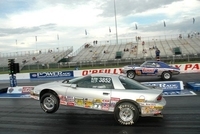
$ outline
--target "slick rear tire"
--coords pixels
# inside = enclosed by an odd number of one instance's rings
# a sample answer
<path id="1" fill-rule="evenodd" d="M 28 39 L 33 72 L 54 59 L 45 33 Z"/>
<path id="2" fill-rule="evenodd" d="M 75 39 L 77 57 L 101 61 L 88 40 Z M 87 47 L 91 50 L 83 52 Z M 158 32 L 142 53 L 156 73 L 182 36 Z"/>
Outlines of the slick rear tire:
<path id="1" fill-rule="evenodd" d="M 127 71 L 127 77 L 131 79 L 134 79 L 135 77 L 135 72 L 131 70 L 132 71 Z"/>
<path id="2" fill-rule="evenodd" d="M 172 76 L 171 72 L 167 71 L 166 71 L 164 72 L 163 72 L 161 76 L 162 80 L 169 80 L 173 77 Z"/>
<path id="3" fill-rule="evenodd" d="M 133 104 L 128 102 L 124 102 L 122 103 L 121 103 L 115 107 L 114 114 L 115 120 L 121 125 L 133 125 L 138 121 L 139 117 L 139 111 L 137 107 Z"/>
<path id="4" fill-rule="evenodd" d="M 57 96 L 53 93 L 48 93 L 50 92 L 46 93 L 43 95 L 42 96 L 40 101 L 40 105 L 43 111 L 47 113 L 53 113 L 57 111 L 59 107 L 59 100 Z"/>

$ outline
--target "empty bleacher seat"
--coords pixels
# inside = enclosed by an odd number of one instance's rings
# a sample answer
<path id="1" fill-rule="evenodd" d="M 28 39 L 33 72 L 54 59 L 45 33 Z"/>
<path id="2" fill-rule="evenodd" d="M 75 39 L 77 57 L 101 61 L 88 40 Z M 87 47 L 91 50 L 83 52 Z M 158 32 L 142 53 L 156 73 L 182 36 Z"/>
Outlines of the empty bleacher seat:
<path id="1" fill-rule="evenodd" d="M 121 59 L 122 57 L 122 51 L 117 51 L 116 54 L 115 58 L 117 59 Z"/>
<path id="2" fill-rule="evenodd" d="M 172 49 L 174 50 L 173 51 L 175 55 L 179 55 L 182 54 L 180 47 L 176 47 Z"/>

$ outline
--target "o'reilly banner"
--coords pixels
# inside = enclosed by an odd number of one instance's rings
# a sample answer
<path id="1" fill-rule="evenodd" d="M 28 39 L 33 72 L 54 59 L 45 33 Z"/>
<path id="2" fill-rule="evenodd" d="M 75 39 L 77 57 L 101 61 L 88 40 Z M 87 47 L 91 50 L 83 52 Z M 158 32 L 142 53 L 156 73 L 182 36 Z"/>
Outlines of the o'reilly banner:
<path id="1" fill-rule="evenodd" d="M 34 79 L 47 78 L 54 78 L 69 77 L 74 77 L 73 71 L 57 71 L 55 72 L 42 72 L 34 73 L 30 73 L 30 79 Z"/>

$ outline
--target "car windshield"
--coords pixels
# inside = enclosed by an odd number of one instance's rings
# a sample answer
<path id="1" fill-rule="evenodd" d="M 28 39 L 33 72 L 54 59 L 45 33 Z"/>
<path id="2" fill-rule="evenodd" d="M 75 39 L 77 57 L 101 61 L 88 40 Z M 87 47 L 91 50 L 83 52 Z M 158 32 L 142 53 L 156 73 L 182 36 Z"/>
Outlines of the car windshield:
<path id="1" fill-rule="evenodd" d="M 141 66 L 141 67 L 145 66 L 147 62 L 145 62 L 139 66 Z"/>
<path id="2" fill-rule="evenodd" d="M 120 75 L 119 78 L 119 79 L 124 87 L 125 89 L 130 90 L 145 90 L 150 89 L 148 87 L 143 85 L 140 83 L 125 76 Z"/>
<path id="3" fill-rule="evenodd" d="M 151 61 L 147 62 L 145 62 L 141 65 L 139 66 L 144 67 L 160 67 L 160 66 L 157 62 Z"/>

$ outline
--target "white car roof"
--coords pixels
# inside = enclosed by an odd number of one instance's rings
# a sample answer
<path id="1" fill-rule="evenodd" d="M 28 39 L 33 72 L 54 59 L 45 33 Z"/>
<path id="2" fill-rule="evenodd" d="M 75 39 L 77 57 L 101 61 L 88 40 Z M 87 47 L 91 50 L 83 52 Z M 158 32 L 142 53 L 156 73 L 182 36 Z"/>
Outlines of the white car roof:
<path id="1" fill-rule="evenodd" d="M 94 73 L 96 74 L 91 74 L 91 76 L 95 76 L 108 77 L 119 77 L 120 75 L 121 74 L 117 74 L 107 73 Z"/>

